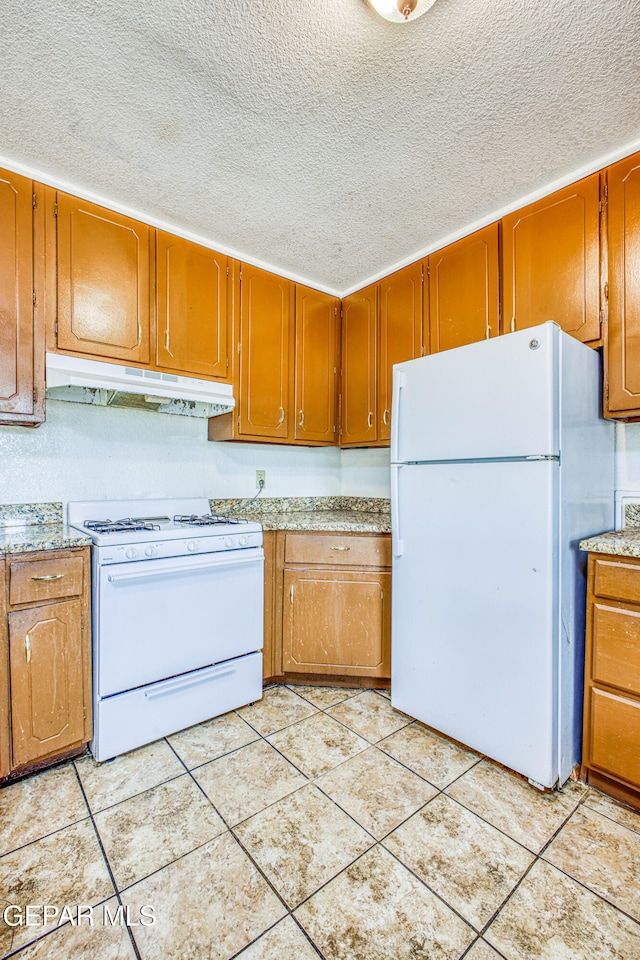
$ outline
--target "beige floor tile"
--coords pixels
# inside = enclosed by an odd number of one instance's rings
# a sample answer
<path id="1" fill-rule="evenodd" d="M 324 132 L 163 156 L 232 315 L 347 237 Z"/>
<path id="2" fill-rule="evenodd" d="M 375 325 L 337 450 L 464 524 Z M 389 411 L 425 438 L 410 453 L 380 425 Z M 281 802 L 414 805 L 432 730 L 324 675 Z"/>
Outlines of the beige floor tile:
<path id="1" fill-rule="evenodd" d="M 510 960 L 629 960 L 640 957 L 640 926 L 589 891 L 545 862 L 538 860 L 485 934 L 485 938 Z"/>
<path id="2" fill-rule="evenodd" d="M 98 763 L 88 756 L 76 761 L 76 768 L 80 777 L 89 805 L 94 813 L 184 773 L 184 767 L 166 742 L 158 741 L 117 757 L 110 762 Z"/>
<path id="3" fill-rule="evenodd" d="M 91 916 L 93 926 L 85 916 L 76 926 L 68 923 L 32 944 L 19 954 L 20 960 L 73 960 L 135 960 L 135 956 L 125 924 L 104 922 L 104 906 L 110 909 L 110 916 L 117 916 L 118 901 L 114 898 L 93 909 Z"/>
<path id="4" fill-rule="evenodd" d="M 390 735 L 410 723 L 412 719 L 393 708 L 388 700 L 372 690 L 367 690 L 354 697 L 330 709 L 329 714 L 347 726 L 359 735 L 374 743 Z"/>
<path id="5" fill-rule="evenodd" d="M 465 956 L 464 960 L 502 960 L 499 954 L 485 941 L 481 939 L 478 939 L 469 952 Z"/>
<path id="6" fill-rule="evenodd" d="M 584 805 L 635 831 L 640 834 L 640 813 L 637 812 L 607 796 L 593 789 L 590 789 L 584 802 Z"/>
<path id="7" fill-rule="evenodd" d="M 305 784 L 307 779 L 263 739 L 194 770 L 192 774 L 228 824 L 233 825 L 251 816 Z"/>
<path id="8" fill-rule="evenodd" d="M 188 774 L 158 786 L 97 814 L 95 821 L 118 888 L 122 889 L 226 831 L 226 826 Z"/>
<path id="9" fill-rule="evenodd" d="M 267 739 L 285 756 L 309 777 L 314 778 L 318 776 L 367 748 L 369 743 L 350 731 L 325 713 L 318 713 L 311 717 L 271 736 Z"/>
<path id="10" fill-rule="evenodd" d="M 245 847 L 290 907 L 297 905 L 350 863 L 373 843 L 372 838 L 311 783 L 307 786 L 238 826 L 235 831 Z"/>
<path id="11" fill-rule="evenodd" d="M 94 829 L 89 820 L 83 820 L 0 858 L 0 901 L 3 905 L 12 904 L 23 908 L 27 905 L 53 905 L 61 911 L 66 906 L 72 908 L 79 904 L 93 905 L 112 896 L 114 891 Z M 48 928 L 56 927 L 55 920 L 45 926 L 41 921 L 37 925 L 11 927 L 0 923 L 0 951 L 2 955 L 37 938 Z"/>
<path id="12" fill-rule="evenodd" d="M 545 852 L 543 857 L 611 902 L 640 920 L 640 835 L 588 808 L 582 806 L 574 814 Z"/>
<path id="13" fill-rule="evenodd" d="M 561 790 L 550 793 L 542 793 L 524 781 L 487 761 L 481 761 L 447 789 L 448 794 L 534 852 L 539 852 L 575 808 L 587 789 L 583 785 L 570 781 Z"/>
<path id="14" fill-rule="evenodd" d="M 310 944 L 308 939 L 291 917 L 286 917 L 237 956 L 237 960 L 318 960 L 318 955 Z"/>
<path id="15" fill-rule="evenodd" d="M 316 784 L 378 840 L 383 837 L 422 806 L 436 794 L 436 789 L 373 746 L 318 779 Z"/>
<path id="16" fill-rule="evenodd" d="M 470 928 L 384 849 L 377 847 L 367 853 L 296 910 L 296 917 L 328 960 L 449 960 L 457 960 L 474 937 Z"/>
<path id="17" fill-rule="evenodd" d="M 432 731 L 418 723 L 411 723 L 396 733 L 378 743 L 379 748 L 404 764 L 439 788 L 442 789 L 480 760 L 479 755 Z"/>
<path id="18" fill-rule="evenodd" d="M 279 685 L 265 688 L 262 699 L 249 706 L 243 708 L 237 712 L 246 721 L 260 734 L 265 737 L 276 731 L 316 713 L 316 707 L 285 686 Z"/>
<path id="19" fill-rule="evenodd" d="M 286 912 L 282 904 L 230 834 L 226 833 L 131 887 L 122 894 L 122 900 L 137 916 L 142 905 L 154 905 L 156 921 L 153 926 L 135 928 L 134 935 L 143 960 L 201 960 L 227 960 L 284 916 Z"/>
<path id="20" fill-rule="evenodd" d="M 0 792 L 0 855 L 64 827 L 89 815 L 73 766 L 69 764 L 62 767 L 55 768 L 2 788 Z"/>
<path id="21" fill-rule="evenodd" d="M 199 725 L 184 730 L 167 738 L 173 748 L 185 764 L 190 769 L 210 761 L 259 739 L 259 735 L 240 717 L 232 712 Z"/>
<path id="22" fill-rule="evenodd" d="M 484 926 L 512 890 L 534 859 L 531 853 L 444 795 L 440 795 L 385 839 L 384 845 L 445 901 L 479 930 Z"/>
<path id="23" fill-rule="evenodd" d="M 359 692 L 357 688 L 305 685 L 293 684 L 289 686 L 295 693 L 307 700 L 320 709 L 326 709 L 354 696 Z"/>

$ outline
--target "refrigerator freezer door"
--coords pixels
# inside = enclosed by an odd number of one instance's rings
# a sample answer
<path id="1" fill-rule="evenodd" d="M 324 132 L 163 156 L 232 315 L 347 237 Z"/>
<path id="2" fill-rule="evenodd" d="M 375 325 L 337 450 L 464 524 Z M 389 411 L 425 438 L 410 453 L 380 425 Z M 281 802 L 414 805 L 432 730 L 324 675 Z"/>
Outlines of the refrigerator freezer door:
<path id="1" fill-rule="evenodd" d="M 401 556 L 394 557 L 392 587 L 392 704 L 398 709 L 547 787 L 554 784 L 558 776 L 557 735 L 557 604 L 558 560 L 555 507 L 560 466 L 554 461 L 410 465 L 395 467 L 398 503 L 396 538 L 402 542 Z"/>
<path id="2" fill-rule="evenodd" d="M 418 462 L 448 460 L 486 459 L 538 455 L 557 455 L 559 451 L 558 410 L 558 361 L 561 332 L 556 323 L 547 324 L 400 364 L 394 367 L 394 400 L 392 416 L 391 462 Z"/>

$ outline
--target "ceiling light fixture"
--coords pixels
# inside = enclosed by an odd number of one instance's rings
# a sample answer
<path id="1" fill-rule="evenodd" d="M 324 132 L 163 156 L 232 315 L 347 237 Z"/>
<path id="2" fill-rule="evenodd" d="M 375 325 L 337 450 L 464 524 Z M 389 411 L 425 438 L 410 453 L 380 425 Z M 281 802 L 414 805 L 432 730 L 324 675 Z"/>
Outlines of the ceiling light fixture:
<path id="1" fill-rule="evenodd" d="M 433 4 L 436 0 L 367 0 L 370 6 L 381 16 L 385 19 L 392 22 L 406 22 L 416 19 L 427 11 Z"/>

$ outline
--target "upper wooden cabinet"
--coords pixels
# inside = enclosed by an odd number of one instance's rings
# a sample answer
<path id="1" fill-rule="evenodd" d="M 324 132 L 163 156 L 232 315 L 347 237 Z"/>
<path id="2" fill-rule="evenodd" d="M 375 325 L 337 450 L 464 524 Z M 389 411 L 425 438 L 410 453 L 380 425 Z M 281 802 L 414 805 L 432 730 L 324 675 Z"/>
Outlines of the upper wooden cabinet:
<path id="1" fill-rule="evenodd" d="M 368 445 L 377 441 L 377 396 L 376 383 L 377 361 L 377 305 L 378 285 L 372 285 L 345 298 L 342 303 L 342 346 L 341 395 L 342 400 L 340 442 L 342 446 L 357 446 Z"/>
<path id="2" fill-rule="evenodd" d="M 450 349 L 498 335 L 499 331 L 499 226 L 495 223 L 432 254 L 428 261 L 430 349 L 432 353 Z"/>
<path id="3" fill-rule="evenodd" d="M 640 153 L 611 166 L 607 171 L 608 193 L 608 219 L 609 311 L 606 358 L 608 389 L 608 402 L 605 393 L 605 411 L 615 416 L 638 416 L 640 412 Z"/>
<path id="4" fill-rule="evenodd" d="M 95 205 L 64 194 L 57 195 L 57 329 L 56 342 L 58 349 L 104 359 L 150 363 L 150 319 L 153 300 L 152 265 L 153 261 L 153 230 L 149 226 Z"/>
<path id="5" fill-rule="evenodd" d="M 553 319 L 566 332 L 585 342 L 598 340 L 600 336 L 599 275 L 599 237 L 600 203 L 599 174 L 595 174 L 503 218 L 503 332 L 525 328 Z"/>
<path id="6" fill-rule="evenodd" d="M 240 333 L 239 388 L 237 393 L 239 434 L 257 438 L 276 438 L 287 439 L 290 435 L 290 400 L 289 393 L 294 307 L 294 282 L 243 263 L 241 278 L 240 303 Z"/>
<path id="7" fill-rule="evenodd" d="M 35 425 L 44 420 L 44 355 L 45 351 L 41 280 L 42 269 L 41 230 L 42 219 L 32 181 L 12 173 L 0 170 L 0 424 Z"/>
<path id="8" fill-rule="evenodd" d="M 297 284 L 295 298 L 294 373 L 295 382 L 294 391 L 295 401 L 294 436 L 296 440 L 332 444 L 336 439 L 337 370 L 338 365 L 337 346 L 339 299 Z"/>
<path id="9" fill-rule="evenodd" d="M 158 230 L 156 243 L 157 257 L 157 323 L 156 362 L 158 366 L 184 374 L 223 379 L 227 377 L 228 361 L 227 286 L 228 258 L 212 250 Z"/>
<path id="10" fill-rule="evenodd" d="M 384 443 L 389 441 L 390 433 L 392 389 L 392 368 L 394 364 L 418 357 L 423 353 L 423 265 L 419 262 L 410 265 L 386 278 L 379 283 L 378 366 L 378 388 L 377 399 L 378 441 Z"/>

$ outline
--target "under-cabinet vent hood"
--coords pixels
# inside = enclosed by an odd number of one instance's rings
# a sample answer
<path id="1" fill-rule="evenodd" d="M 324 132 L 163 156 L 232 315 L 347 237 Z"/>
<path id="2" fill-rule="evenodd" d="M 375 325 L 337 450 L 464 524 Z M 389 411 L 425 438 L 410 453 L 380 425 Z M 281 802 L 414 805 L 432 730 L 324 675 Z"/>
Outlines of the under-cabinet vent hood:
<path id="1" fill-rule="evenodd" d="M 156 412 L 208 418 L 229 412 L 235 407 L 232 385 L 228 384 L 87 359 L 46 353 L 46 396 L 51 399 L 93 404 L 104 406 L 132 407 Z"/>

